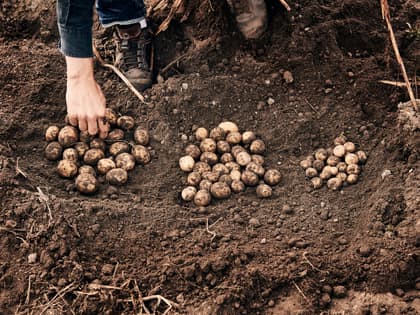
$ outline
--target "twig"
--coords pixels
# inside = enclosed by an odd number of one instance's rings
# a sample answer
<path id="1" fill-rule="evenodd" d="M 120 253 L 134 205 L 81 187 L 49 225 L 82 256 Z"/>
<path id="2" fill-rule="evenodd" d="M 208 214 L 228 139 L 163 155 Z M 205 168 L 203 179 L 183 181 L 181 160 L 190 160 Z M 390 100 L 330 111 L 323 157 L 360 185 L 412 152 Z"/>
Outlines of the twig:
<path id="1" fill-rule="evenodd" d="M 157 35 L 161 32 L 166 30 L 168 27 L 173 18 L 173 17 L 183 2 L 185 0 L 175 0 L 168 15 L 165 19 L 161 24 L 158 29 L 155 35 Z"/>
<path id="2" fill-rule="evenodd" d="M 308 101 L 306 97 L 302 99 L 304 99 L 304 100 L 312 110 L 316 113 L 318 113 L 318 112 L 312 104 Z"/>
<path id="3" fill-rule="evenodd" d="M 291 11 L 291 9 L 287 2 L 284 0 L 279 0 L 280 3 L 285 7 L 287 11 Z"/>
<path id="4" fill-rule="evenodd" d="M 401 87 L 406 87 L 406 83 L 405 82 L 401 82 L 386 80 L 380 80 L 377 82 L 381 83 L 394 86 Z M 410 82 L 410 85 L 416 86 L 419 85 L 420 87 L 420 82 Z"/>
<path id="5" fill-rule="evenodd" d="M 106 67 L 112 69 L 122 80 L 128 87 L 138 98 L 141 102 L 146 103 L 146 102 L 143 96 L 132 84 L 126 77 L 118 68 L 113 65 L 106 63 L 105 62 L 100 55 L 95 45 L 93 45 L 93 49 L 94 53 L 100 64 L 104 67 Z"/>
<path id="6" fill-rule="evenodd" d="M 205 220 L 206 224 L 206 232 L 212 235 L 211 242 L 212 242 L 217 235 L 217 233 L 213 231 L 210 230 L 210 228 L 220 221 L 222 219 L 221 217 L 218 219 L 213 223 L 209 226 L 209 220 L 208 218 L 204 218 L 190 219 L 193 220 Z"/>
<path id="7" fill-rule="evenodd" d="M 407 75 L 404 63 L 401 57 L 395 37 L 393 29 L 391 23 L 391 19 L 389 9 L 389 5 L 387 0 L 380 0 L 381 4 L 382 14 L 383 19 L 385 19 L 389 32 L 392 45 L 398 62 L 400 66 L 410 99 L 415 110 L 418 111 L 417 103 Z"/>
<path id="8" fill-rule="evenodd" d="M 159 304 L 162 300 L 164 302 L 168 305 L 168 307 L 163 313 L 163 315 L 166 315 L 172 308 L 173 307 L 179 308 L 180 307 L 179 304 L 176 303 L 160 295 L 150 295 L 152 296 L 142 297 L 143 301 L 148 301 L 157 299 Z"/>
<path id="9" fill-rule="evenodd" d="M 25 301 L 25 304 L 29 304 L 30 302 L 30 296 L 31 286 L 31 282 L 32 278 L 36 277 L 34 275 L 30 275 L 28 279 L 28 284 L 27 293 Z"/>
<path id="10" fill-rule="evenodd" d="M 16 164 L 15 167 L 16 173 L 21 175 L 26 179 L 28 178 L 27 174 L 20 169 L 19 164 L 19 156 L 16 160 Z"/>
<path id="11" fill-rule="evenodd" d="M 188 54 L 189 53 L 186 53 L 178 57 L 171 62 L 163 68 L 160 72 L 162 74 L 166 72 L 168 70 L 175 64 L 177 63 L 181 60 L 185 58 Z"/>
<path id="12" fill-rule="evenodd" d="M 295 282 L 296 281 L 292 281 L 292 282 L 296 288 L 303 297 L 308 304 L 311 304 L 309 300 L 304 293 Z"/>
<path id="13" fill-rule="evenodd" d="M 45 207 L 48 209 L 49 217 L 49 221 L 48 226 L 50 226 L 50 225 L 53 220 L 52 213 L 49 203 L 49 197 L 43 193 L 43 192 L 40 187 L 36 187 L 37 189 L 40 202 L 44 203 Z"/>
<path id="14" fill-rule="evenodd" d="M 55 301 L 59 298 L 63 296 L 68 292 L 72 290 L 75 283 L 73 282 L 62 289 L 56 293 L 56 295 L 45 305 L 40 314 L 41 315 L 47 310 L 48 310 Z"/>
<path id="15" fill-rule="evenodd" d="M 308 259 L 306 255 L 309 253 L 305 252 L 304 251 L 303 255 L 302 255 L 305 260 L 313 269 L 318 271 L 321 272 L 328 274 L 329 274 L 329 272 L 324 270 L 322 270 L 313 265 L 309 259 Z"/>

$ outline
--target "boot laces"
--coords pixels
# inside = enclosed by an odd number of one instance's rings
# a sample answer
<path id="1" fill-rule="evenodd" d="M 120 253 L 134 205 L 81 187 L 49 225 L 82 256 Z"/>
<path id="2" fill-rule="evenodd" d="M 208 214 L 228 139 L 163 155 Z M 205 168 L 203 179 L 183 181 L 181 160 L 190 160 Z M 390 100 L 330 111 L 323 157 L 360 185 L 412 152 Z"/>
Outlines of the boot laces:
<path id="1" fill-rule="evenodd" d="M 122 55 L 122 65 L 125 71 L 135 68 L 139 68 L 144 71 L 150 71 L 149 67 L 149 63 L 147 59 L 147 48 L 151 41 L 144 38 L 140 34 L 140 38 L 131 39 L 127 38 L 122 38 L 120 48 Z"/>

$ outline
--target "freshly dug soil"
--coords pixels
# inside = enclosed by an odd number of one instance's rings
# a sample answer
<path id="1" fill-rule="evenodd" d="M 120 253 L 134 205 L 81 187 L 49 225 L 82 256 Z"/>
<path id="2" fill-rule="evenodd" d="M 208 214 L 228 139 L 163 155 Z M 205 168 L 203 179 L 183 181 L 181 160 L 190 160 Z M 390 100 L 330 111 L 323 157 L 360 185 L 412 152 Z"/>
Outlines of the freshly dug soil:
<path id="1" fill-rule="evenodd" d="M 56 48 L 57 34 L 54 17 L 54 6 L 35 2 L 31 7 L 15 0 L 0 4 L 0 227 L 0 314 L 140 314 L 145 306 L 150 313 L 163 314 L 168 308 L 164 298 L 172 305 L 171 314 L 420 314 L 420 146 L 419 129 L 404 130 L 398 123 L 398 103 L 408 101 L 405 89 L 381 84 L 379 80 L 402 80 L 381 15 L 379 1 L 290 1 L 293 10 L 289 13 L 275 0 L 267 2 L 270 14 L 269 28 L 261 41 L 247 42 L 239 35 L 225 2 L 207 1 L 188 1 L 183 14 L 177 14 L 167 30 L 157 36 L 155 46 L 157 83 L 145 93 L 147 104 L 141 103 L 111 71 L 98 66 L 96 73 L 110 107 L 122 114 L 132 115 L 138 124 L 150 129 L 153 160 L 149 165 L 136 167 L 125 186 L 118 188 L 104 185 L 95 196 L 81 196 L 75 189 L 73 181 L 58 178 L 54 163 L 44 157 L 44 132 L 50 124 L 65 124 L 65 63 Z M 196 126 L 212 127 L 224 120 L 233 120 L 243 130 L 253 130 L 267 143 L 267 165 L 278 167 L 284 177 L 269 200 L 258 199 L 252 189 L 201 209 L 182 201 L 180 195 L 185 176 L 176 165 Z M 334 138 L 343 133 L 369 156 L 358 183 L 338 191 L 312 188 L 298 162 L 318 148 L 331 146 Z M 410 78 L 419 75 L 419 5 L 414 1 L 390 1 L 394 28 Z M 112 61 L 111 31 L 96 30 L 96 44 L 108 61 Z M 288 84 L 283 78 L 284 71 L 292 72 L 293 82 Z M 157 14 L 152 19 L 157 25 L 164 19 Z"/>

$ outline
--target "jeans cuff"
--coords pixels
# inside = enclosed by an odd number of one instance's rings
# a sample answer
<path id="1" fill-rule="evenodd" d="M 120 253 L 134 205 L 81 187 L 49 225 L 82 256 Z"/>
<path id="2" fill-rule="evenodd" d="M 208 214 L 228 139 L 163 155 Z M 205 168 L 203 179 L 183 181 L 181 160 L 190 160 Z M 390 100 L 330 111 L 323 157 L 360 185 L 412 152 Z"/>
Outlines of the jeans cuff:
<path id="1" fill-rule="evenodd" d="M 91 28 L 75 29 L 68 29 L 59 25 L 60 40 L 58 46 L 60 50 L 64 55 L 69 57 L 84 58 L 89 58 L 93 57 L 92 40 L 92 32 Z"/>
<path id="2" fill-rule="evenodd" d="M 117 25 L 129 25 L 131 24 L 140 23 L 142 29 L 147 27 L 147 22 L 144 16 L 141 17 L 137 18 L 128 20 L 120 21 L 115 21 L 110 23 L 104 24 L 101 25 L 105 28 L 106 28 Z"/>

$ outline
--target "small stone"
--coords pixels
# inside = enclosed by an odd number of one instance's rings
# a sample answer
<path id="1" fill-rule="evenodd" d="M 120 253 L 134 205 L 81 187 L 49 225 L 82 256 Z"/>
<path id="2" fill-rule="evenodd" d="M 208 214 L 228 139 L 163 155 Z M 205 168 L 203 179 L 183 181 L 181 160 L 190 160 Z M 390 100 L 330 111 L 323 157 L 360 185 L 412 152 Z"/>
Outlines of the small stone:
<path id="1" fill-rule="evenodd" d="M 328 306 L 331 302 L 331 298 L 329 294 L 327 293 L 323 293 L 321 297 L 320 303 L 322 307 L 324 307 Z"/>
<path id="2" fill-rule="evenodd" d="M 402 297 L 406 294 L 405 293 L 403 289 L 399 288 L 397 288 L 395 292 L 397 296 Z"/>
<path id="3" fill-rule="evenodd" d="M 368 257 L 371 253 L 371 248 L 369 246 L 365 245 L 361 245 L 359 249 L 359 251 L 360 255 L 364 257 Z"/>
<path id="4" fill-rule="evenodd" d="M 355 76 L 355 75 L 352 71 L 348 71 L 347 75 L 349 75 L 347 76 L 351 78 Z"/>
<path id="5" fill-rule="evenodd" d="M 264 239 L 261 239 L 260 243 L 262 244 L 266 244 L 267 242 L 266 238 L 262 238 Z"/>
<path id="6" fill-rule="evenodd" d="M 334 297 L 339 298 L 344 298 L 347 294 L 347 289 L 343 286 L 336 286 L 334 287 L 333 288 L 333 293 Z"/>
<path id="7" fill-rule="evenodd" d="M 283 77 L 286 83 L 290 84 L 294 82 L 294 79 L 292 73 L 290 71 L 286 71 L 283 73 Z"/>
<path id="8" fill-rule="evenodd" d="M 186 141 L 188 141 L 188 136 L 186 134 L 182 134 L 181 136 L 181 140 L 185 142 Z"/>
<path id="9" fill-rule="evenodd" d="M 340 237 L 338 240 L 338 241 L 340 245 L 344 245 L 348 244 L 348 240 L 344 237 Z"/>
<path id="10" fill-rule="evenodd" d="M 187 90 L 188 88 L 188 83 L 182 83 L 182 88 L 183 90 Z"/>
<path id="11" fill-rule="evenodd" d="M 325 202 L 321 202 L 320 205 L 322 208 L 325 207 L 326 203 L 325 205 Z"/>
<path id="12" fill-rule="evenodd" d="M 329 94 L 333 91 L 332 88 L 326 88 L 324 91 L 325 94 Z"/>
<path id="13" fill-rule="evenodd" d="M 273 307 L 275 304 L 274 300 L 269 300 L 268 305 L 269 307 Z"/>
<path id="14" fill-rule="evenodd" d="M 320 218 L 325 221 L 329 219 L 330 215 L 329 210 L 325 209 L 324 209 L 321 211 Z"/>
<path id="15" fill-rule="evenodd" d="M 261 225 L 258 219 L 256 218 L 251 218 L 249 221 L 249 225 L 253 226 L 254 227 L 260 227 Z"/>
<path id="16" fill-rule="evenodd" d="M 103 265 L 101 270 L 103 274 L 108 275 L 112 275 L 112 274 L 114 270 L 114 266 L 111 264 L 105 264 Z"/>
<path id="17" fill-rule="evenodd" d="M 381 175 L 382 180 L 386 180 L 384 179 L 392 174 L 390 170 L 387 169 L 383 171 Z"/>
<path id="18" fill-rule="evenodd" d="M 293 209 L 289 206 L 291 205 L 285 204 L 284 204 L 282 208 L 282 213 L 287 214 L 291 214 L 293 213 Z"/>
<path id="19" fill-rule="evenodd" d="M 37 253 L 32 253 L 28 255 L 28 263 L 31 264 L 35 263 L 37 260 Z"/>
<path id="20" fill-rule="evenodd" d="M 165 80 L 163 76 L 159 74 L 157 77 L 157 81 L 159 84 L 164 82 Z"/>
<path id="21" fill-rule="evenodd" d="M 269 105 L 273 105 L 275 102 L 276 101 L 272 98 L 270 96 L 267 100 L 267 104 Z"/>

